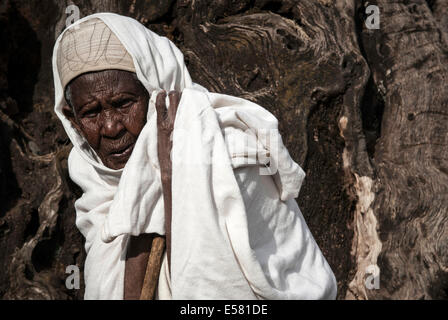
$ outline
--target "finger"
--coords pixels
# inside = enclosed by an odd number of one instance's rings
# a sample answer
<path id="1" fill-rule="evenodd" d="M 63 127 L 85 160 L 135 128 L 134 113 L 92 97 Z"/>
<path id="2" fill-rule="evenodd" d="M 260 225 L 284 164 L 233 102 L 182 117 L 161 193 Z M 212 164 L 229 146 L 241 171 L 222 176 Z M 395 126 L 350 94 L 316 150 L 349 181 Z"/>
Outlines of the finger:
<path id="1" fill-rule="evenodd" d="M 159 93 L 158 94 L 156 98 L 156 104 L 157 118 L 157 122 L 161 122 L 166 119 L 167 113 L 166 105 L 165 103 L 166 93 L 167 92 L 163 91 Z"/>
<path id="2" fill-rule="evenodd" d="M 180 100 L 180 97 L 179 92 L 175 91 L 170 91 L 168 95 L 169 95 L 170 107 L 168 111 L 169 113 L 170 119 L 174 122 Z"/>

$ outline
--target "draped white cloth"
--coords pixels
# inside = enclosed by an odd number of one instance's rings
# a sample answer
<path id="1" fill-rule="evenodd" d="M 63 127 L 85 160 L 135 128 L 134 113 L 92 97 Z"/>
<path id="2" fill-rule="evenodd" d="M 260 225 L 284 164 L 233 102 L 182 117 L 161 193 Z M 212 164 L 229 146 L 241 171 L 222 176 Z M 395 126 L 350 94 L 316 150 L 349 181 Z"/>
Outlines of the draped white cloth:
<path id="1" fill-rule="evenodd" d="M 173 132 L 172 171 L 172 222 L 171 277 L 165 261 L 159 278 L 158 299 L 334 299 L 336 295 L 336 282 L 332 271 L 313 238 L 294 199 L 298 195 L 305 173 L 292 159 L 279 137 L 277 119 L 265 109 L 244 99 L 213 93 L 192 82 L 184 62 L 182 53 L 168 39 L 158 36 L 133 19 L 110 13 L 101 13 L 86 17 L 76 22 L 71 28 L 88 19 L 99 18 L 112 30 L 133 58 L 137 76 L 151 95 L 148 110 L 147 123 L 140 134 L 130 158 L 123 170 L 113 170 L 105 167 L 95 153 L 62 113 L 64 101 L 63 92 L 57 69 L 56 56 L 62 33 L 54 44 L 53 67 L 55 91 L 55 110 L 74 146 L 69 157 L 70 178 L 83 189 L 83 196 L 76 201 L 76 225 L 86 238 L 85 285 L 85 299 L 123 299 L 125 259 L 129 236 L 144 233 L 165 234 L 163 200 L 157 151 L 157 134 L 155 104 L 156 95 L 161 89 L 183 91 Z"/>

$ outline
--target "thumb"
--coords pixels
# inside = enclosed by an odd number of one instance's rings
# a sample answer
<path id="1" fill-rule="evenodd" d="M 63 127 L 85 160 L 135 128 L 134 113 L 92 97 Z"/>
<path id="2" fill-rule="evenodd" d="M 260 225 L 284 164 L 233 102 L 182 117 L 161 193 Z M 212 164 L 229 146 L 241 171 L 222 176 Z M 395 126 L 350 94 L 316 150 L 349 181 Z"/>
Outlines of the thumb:
<path id="1" fill-rule="evenodd" d="M 165 101 L 166 95 L 166 91 L 162 91 L 157 94 L 156 101 L 155 105 L 157 114 L 157 122 L 159 123 L 167 118 L 167 110 Z"/>

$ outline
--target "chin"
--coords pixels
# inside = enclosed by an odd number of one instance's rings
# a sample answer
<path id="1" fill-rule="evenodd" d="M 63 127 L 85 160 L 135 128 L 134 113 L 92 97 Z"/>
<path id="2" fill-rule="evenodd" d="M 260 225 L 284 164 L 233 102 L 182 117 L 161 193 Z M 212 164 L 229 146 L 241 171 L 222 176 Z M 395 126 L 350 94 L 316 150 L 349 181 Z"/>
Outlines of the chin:
<path id="1" fill-rule="evenodd" d="M 120 161 L 113 161 L 107 160 L 102 162 L 108 167 L 108 168 L 116 170 L 123 169 L 125 166 L 128 160 L 129 159 L 124 159 Z"/>

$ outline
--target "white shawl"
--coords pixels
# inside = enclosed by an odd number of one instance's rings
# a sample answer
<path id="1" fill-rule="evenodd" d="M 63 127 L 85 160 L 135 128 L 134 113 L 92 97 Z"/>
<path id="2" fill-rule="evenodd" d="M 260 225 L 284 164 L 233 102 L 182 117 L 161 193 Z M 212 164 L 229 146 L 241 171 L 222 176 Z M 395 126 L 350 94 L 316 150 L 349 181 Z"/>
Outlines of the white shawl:
<path id="1" fill-rule="evenodd" d="M 171 41 L 150 31 L 134 19 L 110 13 L 99 13 L 84 18 L 73 24 L 71 28 L 88 19 L 99 18 L 112 30 L 132 57 L 138 78 L 151 95 L 146 124 L 139 136 L 131 156 L 123 170 L 113 170 L 105 167 L 84 139 L 74 128 L 61 112 L 64 102 L 63 91 L 57 70 L 56 55 L 62 34 L 57 39 L 53 54 L 53 68 L 55 91 L 55 110 L 74 146 L 69 157 L 69 171 L 71 179 L 83 189 L 83 196 L 75 202 L 77 226 L 86 239 L 85 284 L 85 299 L 122 299 L 126 251 L 129 236 L 144 233 L 165 234 L 163 201 L 157 150 L 157 134 L 155 104 L 155 96 L 161 89 L 183 91 L 173 132 L 172 171 L 172 248 L 171 279 L 166 272 L 161 272 L 159 296 L 179 299 L 334 299 L 336 295 L 336 283 L 333 273 L 314 240 L 295 201 L 305 175 L 302 169 L 291 158 L 280 137 L 276 118 L 265 109 L 244 99 L 213 93 L 192 82 L 181 53 Z"/>

